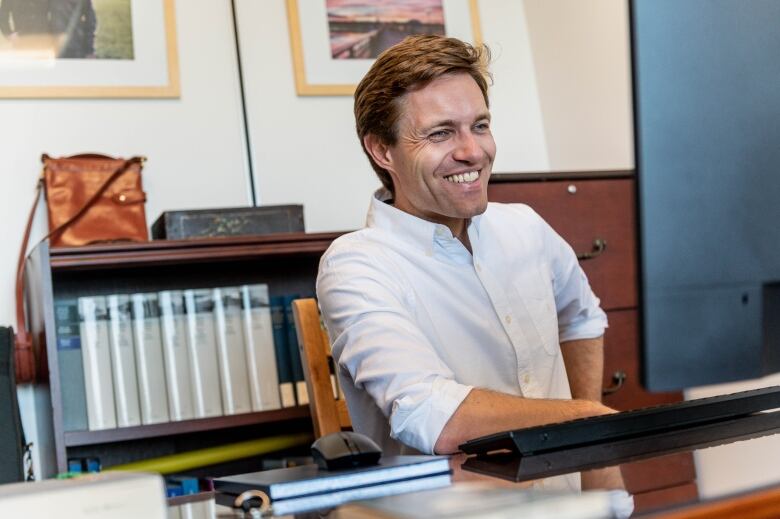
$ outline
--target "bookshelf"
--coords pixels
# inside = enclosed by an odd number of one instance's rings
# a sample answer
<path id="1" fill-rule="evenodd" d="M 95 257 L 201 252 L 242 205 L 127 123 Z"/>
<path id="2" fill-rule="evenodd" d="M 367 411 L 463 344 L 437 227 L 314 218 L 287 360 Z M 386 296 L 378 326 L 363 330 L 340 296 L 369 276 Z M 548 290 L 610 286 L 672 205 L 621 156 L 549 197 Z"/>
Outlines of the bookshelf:
<path id="1" fill-rule="evenodd" d="M 26 294 L 31 330 L 40 353 L 41 371 L 49 388 L 52 406 L 52 428 L 57 471 L 66 472 L 68 457 L 98 456 L 104 467 L 211 445 L 292 432 L 311 431 L 308 407 L 303 406 L 242 414 L 94 431 L 65 431 L 63 422 L 62 389 L 67 382 L 59 374 L 54 302 L 62 298 L 195 288 L 204 288 L 259 283 L 266 283 L 272 296 L 295 293 L 304 296 L 313 294 L 319 259 L 332 241 L 343 233 L 295 233 L 260 236 L 106 244 L 83 247 L 52 248 L 44 241 L 34 248 L 27 260 Z"/>

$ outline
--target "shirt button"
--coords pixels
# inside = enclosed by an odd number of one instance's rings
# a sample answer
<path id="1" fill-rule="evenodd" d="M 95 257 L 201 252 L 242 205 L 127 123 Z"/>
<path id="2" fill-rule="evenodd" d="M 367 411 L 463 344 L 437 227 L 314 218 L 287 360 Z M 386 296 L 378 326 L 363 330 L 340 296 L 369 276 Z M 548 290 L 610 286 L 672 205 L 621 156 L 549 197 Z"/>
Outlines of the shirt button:
<path id="1" fill-rule="evenodd" d="M 477 272 L 481 272 L 481 267 L 479 263 L 476 263 L 475 266 L 475 268 Z"/>
<path id="2" fill-rule="evenodd" d="M 526 373 L 523 377 L 523 380 L 524 384 L 528 384 L 530 381 L 530 376 L 527 374 Z"/>
<path id="3" fill-rule="evenodd" d="M 505 322 L 506 324 L 510 324 L 512 320 L 510 315 L 507 314 L 505 317 Z"/>

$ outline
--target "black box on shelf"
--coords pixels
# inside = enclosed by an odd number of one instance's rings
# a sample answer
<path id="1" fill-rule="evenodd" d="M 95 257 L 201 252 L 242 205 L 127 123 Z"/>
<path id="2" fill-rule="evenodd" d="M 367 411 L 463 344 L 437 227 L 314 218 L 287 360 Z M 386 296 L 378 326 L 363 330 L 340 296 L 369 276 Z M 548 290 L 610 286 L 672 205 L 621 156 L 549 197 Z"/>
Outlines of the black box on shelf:
<path id="1" fill-rule="evenodd" d="M 226 236 L 260 235 L 274 233 L 304 232 L 303 205 L 272 205 L 269 206 L 168 211 L 163 212 L 152 226 L 152 239 L 178 239 Z"/>

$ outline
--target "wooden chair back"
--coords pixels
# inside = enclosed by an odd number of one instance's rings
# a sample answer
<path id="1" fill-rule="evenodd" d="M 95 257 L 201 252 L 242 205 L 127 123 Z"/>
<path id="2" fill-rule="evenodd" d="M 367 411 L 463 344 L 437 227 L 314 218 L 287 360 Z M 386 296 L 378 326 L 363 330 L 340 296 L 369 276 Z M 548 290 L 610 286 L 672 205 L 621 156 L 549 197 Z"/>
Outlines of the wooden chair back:
<path id="1" fill-rule="evenodd" d="M 328 335 L 322 324 L 316 300 L 311 298 L 293 300 L 292 308 L 309 399 L 309 404 L 316 438 L 352 427 L 345 401 L 334 396 L 334 389 L 331 379 L 331 369 L 332 357 Z"/>

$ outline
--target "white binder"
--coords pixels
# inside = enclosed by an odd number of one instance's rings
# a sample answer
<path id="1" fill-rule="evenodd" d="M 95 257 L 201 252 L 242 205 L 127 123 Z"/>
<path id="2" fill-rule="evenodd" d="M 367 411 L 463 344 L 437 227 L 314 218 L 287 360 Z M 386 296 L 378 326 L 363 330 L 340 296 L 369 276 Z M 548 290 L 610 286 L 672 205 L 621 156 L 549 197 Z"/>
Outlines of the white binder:
<path id="1" fill-rule="evenodd" d="M 109 342 L 108 317 L 106 301 L 103 296 L 88 296 L 78 298 L 80 326 L 81 336 L 88 423 L 89 430 L 114 429 L 117 425 Z"/>
<path id="2" fill-rule="evenodd" d="M 170 418 L 173 422 L 195 418 L 189 356 L 187 344 L 187 324 L 183 292 L 178 290 L 172 291 L 163 291 L 159 293 L 159 298 L 161 314 L 160 319 L 161 327 Z"/>
<path id="3" fill-rule="evenodd" d="M 242 315 L 246 361 L 248 370 L 250 393 L 253 411 L 272 410 L 281 408 L 278 376 L 269 301 L 268 285 L 263 284 L 241 286 L 242 306 Z"/>
<path id="4" fill-rule="evenodd" d="M 114 385 L 114 397 L 116 406 L 117 426 L 122 427 L 136 426 L 141 424 L 141 417 L 137 377 L 130 296 L 114 294 L 107 296 L 112 373 Z"/>
<path id="5" fill-rule="evenodd" d="M 194 411 L 197 418 L 219 416 L 223 414 L 219 376 L 215 329 L 213 311 L 212 289 L 192 289 L 184 291 L 185 304 L 186 310 L 188 346 L 193 394 Z"/>
<path id="6" fill-rule="evenodd" d="M 156 293 L 140 293 L 131 295 L 136 357 L 142 424 L 164 423 L 169 421 L 168 403 L 162 346 L 158 299 Z"/>
<path id="7" fill-rule="evenodd" d="M 213 288 L 214 313 L 216 328 L 217 350 L 219 363 L 223 410 L 225 414 L 237 414 L 250 412 L 252 408 L 251 404 L 242 324 L 241 305 L 241 292 L 239 287 Z"/>

